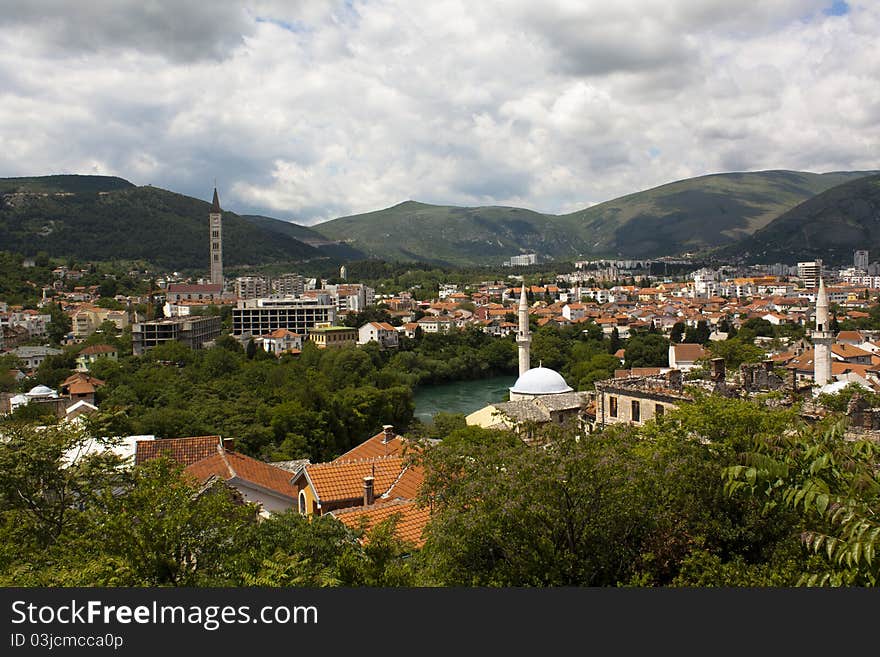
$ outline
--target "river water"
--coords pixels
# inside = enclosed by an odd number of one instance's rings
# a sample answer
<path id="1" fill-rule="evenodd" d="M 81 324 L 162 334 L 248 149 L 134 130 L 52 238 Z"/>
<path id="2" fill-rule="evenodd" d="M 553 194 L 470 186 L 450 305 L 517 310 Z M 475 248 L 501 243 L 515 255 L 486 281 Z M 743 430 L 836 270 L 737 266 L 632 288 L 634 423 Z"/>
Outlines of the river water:
<path id="1" fill-rule="evenodd" d="M 431 423 L 435 414 L 440 412 L 469 414 L 491 403 L 507 401 L 509 397 L 509 388 L 516 382 L 516 376 L 500 376 L 483 379 L 463 381 L 419 387 L 414 391 L 415 416 L 424 423 Z"/>

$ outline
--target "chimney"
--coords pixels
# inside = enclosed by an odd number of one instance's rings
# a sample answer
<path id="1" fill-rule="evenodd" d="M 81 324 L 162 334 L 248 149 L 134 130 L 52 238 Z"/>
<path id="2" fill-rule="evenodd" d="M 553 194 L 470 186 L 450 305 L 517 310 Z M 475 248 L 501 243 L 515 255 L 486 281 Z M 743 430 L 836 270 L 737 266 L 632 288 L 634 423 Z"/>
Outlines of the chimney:
<path id="1" fill-rule="evenodd" d="M 374 500 L 374 476 L 367 476 L 363 478 L 364 484 L 364 506 L 369 506 L 373 504 Z"/>
<path id="2" fill-rule="evenodd" d="M 394 437 L 394 432 L 393 425 L 383 425 L 383 430 L 384 436 L 382 442 L 387 443 L 391 441 Z"/>
<path id="3" fill-rule="evenodd" d="M 667 372 L 667 380 L 670 387 L 675 390 L 680 390 L 682 387 L 682 371 L 677 369 L 672 369 Z"/>
<path id="4" fill-rule="evenodd" d="M 713 358 L 711 361 L 712 381 L 716 382 L 720 382 L 724 381 L 726 377 L 725 362 L 723 358 Z"/>

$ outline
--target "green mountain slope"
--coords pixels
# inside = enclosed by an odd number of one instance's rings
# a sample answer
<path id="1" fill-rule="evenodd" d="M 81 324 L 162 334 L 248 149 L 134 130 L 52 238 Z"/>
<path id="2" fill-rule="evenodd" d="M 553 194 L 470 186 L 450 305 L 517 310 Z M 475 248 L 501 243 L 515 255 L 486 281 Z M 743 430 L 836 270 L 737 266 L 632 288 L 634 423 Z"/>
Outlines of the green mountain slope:
<path id="1" fill-rule="evenodd" d="M 589 252 L 635 257 L 646 257 L 701 250 L 735 242 L 761 229 L 782 213 L 813 196 L 843 182 L 867 175 L 867 172 L 841 172 L 822 174 L 788 171 L 754 172 L 715 174 L 678 181 L 600 204 L 559 218 L 586 241 Z"/>
<path id="2" fill-rule="evenodd" d="M 17 193 L 93 193 L 123 189 L 134 188 L 133 184 L 126 180 L 116 177 L 92 175 L 54 175 L 35 177 L 28 177 L 6 178 L 0 179 L 0 194 Z"/>
<path id="3" fill-rule="evenodd" d="M 76 189 L 80 191 L 4 193 L 0 197 L 0 243 L 3 249 L 30 255 L 45 251 L 51 256 L 68 257 L 84 260 L 143 260 L 165 269 L 208 268 L 208 217 L 210 203 L 150 186 L 137 187 L 119 179 L 90 180 L 86 188 L 78 176 L 53 176 L 51 182 L 32 177 L 29 189 Z M 234 266 L 299 261 L 323 256 L 315 249 L 291 237 L 257 227 L 233 213 L 224 212 L 224 266 Z M 6 185 L 20 186 L 19 179 L 0 179 L 0 189 L 10 189 Z"/>
<path id="4" fill-rule="evenodd" d="M 822 174 L 788 171 L 753 172 L 716 174 L 679 181 L 622 197 L 567 215 L 548 215 L 517 208 L 499 207 L 471 208 L 429 205 L 410 201 L 382 210 L 337 219 L 311 227 L 323 235 L 344 241 L 373 257 L 467 264 L 497 263 L 521 252 L 535 252 L 549 258 L 606 257 L 649 257 L 709 249 L 730 244 L 747 237 L 799 203 L 838 184 L 868 175 L 872 172 L 839 172 Z"/>
<path id="5" fill-rule="evenodd" d="M 431 205 L 410 201 L 386 209 L 337 219 L 311 227 L 325 236 L 345 241 L 370 256 L 390 260 L 415 260 L 442 264 L 447 263 L 464 265 L 499 262 L 522 252 L 537 252 L 562 257 L 573 257 L 577 253 L 564 229 L 550 216 L 519 208 L 493 206 L 473 208 Z"/>
<path id="6" fill-rule="evenodd" d="M 873 175 L 836 186 L 796 206 L 742 242 L 718 251 L 718 257 L 758 263 L 782 262 L 792 264 L 800 260 L 821 258 L 828 264 L 852 263 L 853 250 L 866 249 L 876 255 L 880 250 L 880 175 Z"/>
<path id="7" fill-rule="evenodd" d="M 291 237 L 313 247 L 333 260 L 341 261 L 362 259 L 366 257 L 364 253 L 341 241 L 332 240 L 309 228 L 295 223 L 261 215 L 240 215 L 243 219 L 260 228 L 268 231 Z"/>

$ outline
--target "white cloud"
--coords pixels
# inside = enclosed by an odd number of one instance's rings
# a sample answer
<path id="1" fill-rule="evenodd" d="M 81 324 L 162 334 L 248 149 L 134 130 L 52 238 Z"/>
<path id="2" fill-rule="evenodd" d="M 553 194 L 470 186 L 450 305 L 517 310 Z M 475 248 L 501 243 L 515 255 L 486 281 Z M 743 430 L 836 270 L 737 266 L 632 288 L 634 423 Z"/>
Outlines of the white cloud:
<path id="1" fill-rule="evenodd" d="M 60 172 L 108 173 L 206 198 L 216 177 L 225 207 L 311 222 L 385 207 L 409 198 L 434 203 L 519 205 L 548 212 L 564 212 L 683 177 L 727 170 L 782 168 L 814 170 L 880 168 L 880 54 L 874 45 L 880 32 L 880 8 L 875 1 L 851 2 L 847 16 L 825 16 L 830 0 L 663 0 L 617 3 L 562 0 L 553 3 L 374 0 L 183 3 L 94 2 L 81 5 L 43 0 L 19 4 L 0 19 L 0 170 L 5 175 L 36 175 Z"/>

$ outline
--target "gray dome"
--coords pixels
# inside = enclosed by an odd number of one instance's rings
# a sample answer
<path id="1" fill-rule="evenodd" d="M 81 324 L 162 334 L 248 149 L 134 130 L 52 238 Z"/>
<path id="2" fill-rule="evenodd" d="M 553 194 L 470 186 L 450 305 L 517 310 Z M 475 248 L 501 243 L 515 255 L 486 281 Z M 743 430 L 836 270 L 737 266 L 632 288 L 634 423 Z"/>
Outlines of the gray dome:
<path id="1" fill-rule="evenodd" d="M 50 388 L 44 385 L 38 385 L 30 390 L 26 395 L 30 397 L 47 396 L 53 396 L 57 393 Z"/>
<path id="2" fill-rule="evenodd" d="M 565 381 L 559 373 L 549 368 L 538 367 L 530 369 L 520 376 L 510 390 L 513 393 L 533 395 L 554 394 L 569 392 L 573 390 Z"/>

